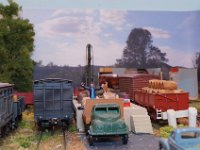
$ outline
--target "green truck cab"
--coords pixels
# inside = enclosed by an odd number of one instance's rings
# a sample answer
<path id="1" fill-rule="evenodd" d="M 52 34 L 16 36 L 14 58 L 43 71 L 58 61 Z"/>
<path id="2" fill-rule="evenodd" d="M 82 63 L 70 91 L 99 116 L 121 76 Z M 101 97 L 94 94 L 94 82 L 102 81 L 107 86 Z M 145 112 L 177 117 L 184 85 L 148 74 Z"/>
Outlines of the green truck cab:
<path id="1" fill-rule="evenodd" d="M 120 108 L 118 105 L 114 104 L 97 104 L 93 106 L 92 114 L 91 123 L 89 127 L 88 134 L 88 140 L 90 145 L 92 146 L 93 144 L 93 139 L 96 138 L 103 136 L 116 136 L 116 135 L 121 137 L 122 141 L 123 144 L 127 144 L 128 140 L 128 128 L 124 121 L 121 119 Z"/>

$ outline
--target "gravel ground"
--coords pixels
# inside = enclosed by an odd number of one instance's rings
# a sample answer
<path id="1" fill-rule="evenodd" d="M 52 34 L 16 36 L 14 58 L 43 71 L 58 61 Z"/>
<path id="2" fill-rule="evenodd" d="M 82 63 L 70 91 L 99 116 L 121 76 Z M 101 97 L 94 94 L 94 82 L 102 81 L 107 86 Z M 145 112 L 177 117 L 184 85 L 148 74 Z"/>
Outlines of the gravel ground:
<path id="1" fill-rule="evenodd" d="M 94 146 L 89 146 L 88 142 L 85 136 L 83 136 L 81 137 L 83 142 L 85 145 L 87 150 L 94 150 L 92 149 L 99 150 L 117 150 L 115 149 L 124 150 L 157 150 L 159 149 L 158 142 L 159 138 L 152 135 L 146 134 L 136 134 L 130 133 L 129 136 L 129 140 L 127 145 L 122 145 L 121 139 L 119 137 L 113 138 L 104 138 L 98 139 L 94 142 Z"/>

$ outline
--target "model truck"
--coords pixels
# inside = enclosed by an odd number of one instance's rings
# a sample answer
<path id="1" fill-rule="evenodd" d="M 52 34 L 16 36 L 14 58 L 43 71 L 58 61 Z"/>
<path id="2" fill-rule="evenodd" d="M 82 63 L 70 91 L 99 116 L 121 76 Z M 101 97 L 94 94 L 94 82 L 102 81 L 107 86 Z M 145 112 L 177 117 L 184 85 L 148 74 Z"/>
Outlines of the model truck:
<path id="1" fill-rule="evenodd" d="M 85 112 L 83 112 L 83 118 L 86 128 L 86 133 L 88 137 L 88 142 L 91 147 L 94 143 L 94 138 L 105 137 L 116 136 L 120 136 L 123 144 L 127 144 L 128 140 L 128 128 L 123 119 L 122 118 L 122 112 L 123 108 L 119 107 L 123 105 L 117 105 L 123 100 L 111 100 L 105 99 L 99 100 L 101 99 L 95 100 L 90 100 L 88 99 L 86 103 Z"/>
<path id="2" fill-rule="evenodd" d="M 200 148 L 200 129 L 198 128 L 181 128 L 173 131 L 168 139 L 163 139 L 162 137 L 159 141 L 159 149 L 162 150 L 199 150 Z"/>

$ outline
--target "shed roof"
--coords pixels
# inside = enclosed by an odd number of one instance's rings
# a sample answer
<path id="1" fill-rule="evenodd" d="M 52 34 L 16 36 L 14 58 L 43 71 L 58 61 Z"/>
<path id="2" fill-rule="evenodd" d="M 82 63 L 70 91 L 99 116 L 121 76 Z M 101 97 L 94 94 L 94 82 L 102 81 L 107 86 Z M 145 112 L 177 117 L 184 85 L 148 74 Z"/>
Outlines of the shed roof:
<path id="1" fill-rule="evenodd" d="M 43 82 L 63 82 L 72 83 L 72 80 L 65 79 L 59 78 L 44 78 L 46 79 L 35 80 L 34 83 Z"/>
<path id="2" fill-rule="evenodd" d="M 6 87 L 10 87 L 14 85 L 13 84 L 5 83 L 0 82 L 0 88 Z"/>

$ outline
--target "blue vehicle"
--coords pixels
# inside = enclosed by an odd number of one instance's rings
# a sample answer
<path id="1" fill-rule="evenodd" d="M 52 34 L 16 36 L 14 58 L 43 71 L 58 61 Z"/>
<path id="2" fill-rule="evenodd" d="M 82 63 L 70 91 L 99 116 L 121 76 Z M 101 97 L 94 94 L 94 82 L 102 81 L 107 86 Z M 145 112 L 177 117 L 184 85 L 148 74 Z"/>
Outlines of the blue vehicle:
<path id="1" fill-rule="evenodd" d="M 159 149 L 162 150 L 200 150 L 200 129 L 198 128 L 178 128 L 180 129 L 176 129 L 173 131 L 168 139 L 161 138 L 159 141 Z"/>

